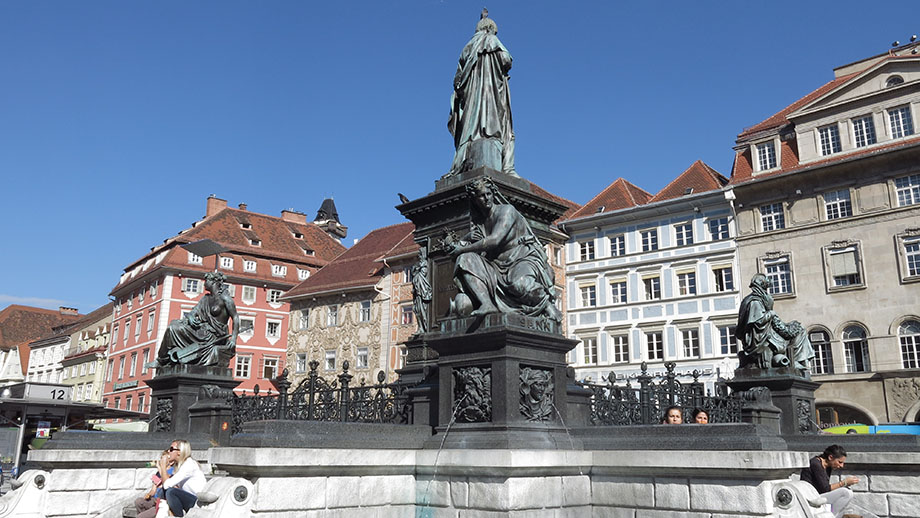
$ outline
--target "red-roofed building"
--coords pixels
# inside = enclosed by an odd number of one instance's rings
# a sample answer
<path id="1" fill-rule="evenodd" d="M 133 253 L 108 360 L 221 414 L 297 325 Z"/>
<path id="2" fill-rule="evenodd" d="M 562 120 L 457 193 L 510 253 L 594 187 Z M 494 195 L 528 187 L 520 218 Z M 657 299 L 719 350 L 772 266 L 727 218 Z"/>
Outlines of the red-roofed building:
<path id="1" fill-rule="evenodd" d="M 349 373 L 373 383 L 377 372 L 383 370 L 391 381 L 395 376 L 394 370 L 402 366 L 401 345 L 416 331 L 417 325 L 412 303 L 411 266 L 417 261 L 419 248 L 413 239 L 414 224 L 408 222 L 375 229 L 315 274 L 286 293 L 281 299 L 290 302 L 292 325 L 288 334 L 288 363 L 292 381 L 296 384 L 307 376 L 309 361 L 319 361 L 318 373 L 331 379 L 341 372 L 345 361 L 349 362 Z"/>
<path id="2" fill-rule="evenodd" d="M 701 161 L 697 161 L 654 196 L 620 177 L 560 225 L 571 237 L 566 247 L 567 333 L 580 342 L 568 357 L 579 379 L 605 380 L 611 372 L 620 377 L 638 374 L 642 362 L 647 362 L 652 373 L 664 371 L 665 362 L 676 361 L 678 373 L 701 372 L 700 380 L 711 386 L 719 375 L 728 375 L 737 365 L 734 332 L 740 295 L 734 276 L 737 271 L 731 206 L 725 188 L 729 180 Z"/>
<path id="3" fill-rule="evenodd" d="M 808 331 L 817 356 L 812 366 L 813 379 L 822 383 L 815 396 L 821 425 L 856 422 L 871 424 L 887 421 L 920 420 L 920 317 L 917 309 L 920 305 L 920 136 L 915 123 L 920 115 L 920 53 L 920 43 L 914 43 L 835 69 L 833 79 L 760 123 L 742 131 L 737 138 L 731 184 L 736 197 L 739 265 L 745 283 L 758 271 L 770 277 L 776 312 L 784 319 L 798 319 Z"/>
<path id="4" fill-rule="evenodd" d="M 11 305 L 0 311 L 0 386 L 24 381 L 28 366 L 30 349 L 27 344 L 43 337 L 52 335 L 55 328 L 61 327 L 79 320 L 82 316 L 73 308 L 60 307 L 57 311 L 40 308 L 20 305 Z"/>
<path id="5" fill-rule="evenodd" d="M 208 197 L 205 217 L 126 267 L 111 295 L 116 299 L 102 402 L 109 407 L 149 412 L 150 390 L 143 382 L 155 373 L 144 365 L 156 357 L 157 348 L 170 321 L 181 318 L 194 307 L 204 292 L 204 274 L 217 270 L 224 274 L 241 320 L 236 356 L 229 365 L 240 382 L 239 390 L 251 390 L 257 383 L 265 387 L 268 379 L 275 377 L 284 364 L 289 313 L 289 304 L 281 299 L 282 294 L 327 264 L 344 250 L 338 239 L 345 234 L 330 199 L 318 217 L 323 227 L 308 221 L 303 213 L 285 210 L 277 217 L 250 212 L 243 203 L 236 209 L 227 207 L 227 201 L 212 196 Z M 205 239 L 219 243 L 226 250 L 216 255 L 201 257 L 180 246 Z"/>

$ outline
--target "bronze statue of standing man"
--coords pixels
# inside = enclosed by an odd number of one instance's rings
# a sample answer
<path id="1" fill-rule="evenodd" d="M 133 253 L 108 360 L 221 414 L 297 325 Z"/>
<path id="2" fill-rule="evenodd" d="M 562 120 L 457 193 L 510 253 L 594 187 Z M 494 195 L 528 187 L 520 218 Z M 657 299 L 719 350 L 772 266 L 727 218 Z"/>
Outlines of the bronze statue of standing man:
<path id="1" fill-rule="evenodd" d="M 488 11 L 484 9 L 474 35 L 462 50 L 455 77 L 448 128 L 454 139 L 456 153 L 450 170 L 446 177 L 471 169 L 484 166 L 517 177 L 514 166 L 514 138 L 510 105 L 510 95 L 508 82 L 512 59 L 511 55 L 497 37 L 497 26 L 494 21 L 488 18 Z"/>

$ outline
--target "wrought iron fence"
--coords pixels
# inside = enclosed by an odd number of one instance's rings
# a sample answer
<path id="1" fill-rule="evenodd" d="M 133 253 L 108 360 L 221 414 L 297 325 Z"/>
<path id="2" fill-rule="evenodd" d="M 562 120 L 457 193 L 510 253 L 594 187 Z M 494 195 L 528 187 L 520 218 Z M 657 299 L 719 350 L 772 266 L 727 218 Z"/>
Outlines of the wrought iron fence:
<path id="1" fill-rule="evenodd" d="M 398 383 L 384 383 L 387 375 L 381 370 L 377 376 L 377 383 L 369 386 L 363 378 L 356 387 L 351 385 L 354 376 L 348 372 L 349 366 L 347 361 L 343 363 L 343 371 L 331 382 L 318 375 L 317 370 L 319 361 L 310 361 L 308 376 L 292 390 L 287 369 L 273 381 L 279 392 L 273 395 L 270 390 L 263 394 L 257 386 L 252 394 L 234 395 L 229 398 L 233 414 L 231 434 L 240 433 L 244 422 L 263 420 L 294 420 L 399 423 L 409 423 L 411 408 L 407 392 L 409 385 Z"/>
<path id="2" fill-rule="evenodd" d="M 715 393 L 706 393 L 704 384 L 699 381 L 700 372 L 695 370 L 691 373 L 692 381 L 683 383 L 677 379 L 674 362 L 665 362 L 666 372 L 662 375 L 651 375 L 648 371 L 647 365 L 644 361 L 641 366 L 641 372 L 635 379 L 636 387 L 629 378 L 624 384 L 618 385 L 615 375 L 611 372 L 606 384 L 580 383 L 578 384 L 592 391 L 591 424 L 600 426 L 615 425 L 658 424 L 665 409 L 673 405 L 681 407 L 684 411 L 685 421 L 690 419 L 689 410 L 699 408 L 706 411 L 710 422 L 728 423 L 741 421 L 741 399 L 736 395 L 730 394 L 727 386 L 721 382 L 715 384 Z"/>

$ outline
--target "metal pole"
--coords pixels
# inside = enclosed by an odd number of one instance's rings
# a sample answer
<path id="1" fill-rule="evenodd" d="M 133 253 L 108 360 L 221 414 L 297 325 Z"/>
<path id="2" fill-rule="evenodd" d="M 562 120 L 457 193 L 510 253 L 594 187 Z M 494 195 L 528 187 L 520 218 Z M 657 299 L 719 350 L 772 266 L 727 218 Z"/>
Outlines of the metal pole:
<path id="1" fill-rule="evenodd" d="M 27 405 L 21 405 L 21 419 L 16 447 L 15 448 L 15 455 L 13 472 L 18 478 L 20 464 L 22 445 L 24 438 L 26 422 L 27 422 Z"/>

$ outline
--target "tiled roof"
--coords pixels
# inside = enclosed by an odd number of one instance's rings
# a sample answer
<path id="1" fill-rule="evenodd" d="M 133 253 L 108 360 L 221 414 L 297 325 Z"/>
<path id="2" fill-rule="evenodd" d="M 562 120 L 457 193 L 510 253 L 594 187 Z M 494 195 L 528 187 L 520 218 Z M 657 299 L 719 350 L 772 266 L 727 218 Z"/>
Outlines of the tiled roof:
<path id="1" fill-rule="evenodd" d="M 192 227 L 167 240 L 127 267 L 125 273 L 137 269 L 163 252 L 169 250 L 169 258 L 163 263 L 156 261 L 157 266 L 148 270 L 148 266 L 143 266 L 144 274 L 168 263 L 184 264 L 184 260 L 177 256 L 175 249 L 178 245 L 208 239 L 218 242 L 231 253 L 252 258 L 267 258 L 296 263 L 314 268 L 321 268 L 344 251 L 345 247 L 335 239 L 312 223 L 303 223 L 232 208 L 224 208 L 211 216 L 199 221 Z M 243 229 L 239 223 L 248 223 L 252 228 Z M 252 245 L 250 239 L 258 239 L 260 246 Z M 288 272 L 292 279 L 296 279 L 297 272 Z M 199 268 L 189 267 L 203 271 L 211 271 L 203 266 Z M 294 236 L 295 231 L 303 236 L 299 238 Z M 306 251 L 313 252 L 309 256 Z"/>
<path id="2" fill-rule="evenodd" d="M 533 193 L 549 199 L 567 207 L 567 210 L 554 223 L 571 218 L 576 211 L 582 207 L 579 204 L 551 193 L 536 184 L 532 182 L 528 181 L 532 189 Z"/>
<path id="3" fill-rule="evenodd" d="M 398 248 L 409 252 L 412 247 L 408 244 L 415 228 L 410 221 L 373 230 L 351 247 L 313 275 L 287 292 L 283 298 L 295 298 L 334 290 L 373 287 L 381 278 L 384 265 L 379 259 L 386 256 L 399 255 Z"/>
<path id="4" fill-rule="evenodd" d="M 825 165 L 836 162 L 861 158 L 901 147 L 911 146 L 920 143 L 920 134 L 911 137 L 900 139 L 881 145 L 862 149 L 858 152 L 844 153 L 839 153 L 824 159 L 803 164 L 799 164 L 795 146 L 787 142 L 783 142 L 782 150 L 783 156 L 781 167 L 774 170 L 758 174 L 755 178 L 752 172 L 751 159 L 749 150 L 737 153 L 730 182 L 733 186 L 756 179 L 767 178 Z"/>
<path id="5" fill-rule="evenodd" d="M 96 309 L 77 320 L 67 326 L 68 331 L 73 332 L 83 327 L 85 327 L 94 323 L 113 316 L 114 302 L 110 302 Z"/>
<path id="6" fill-rule="evenodd" d="M 611 184 L 579 209 L 570 215 L 568 219 L 574 219 L 589 216 L 594 214 L 614 211 L 645 204 L 651 199 L 652 195 L 622 178 L 618 178 Z"/>
<path id="7" fill-rule="evenodd" d="M 0 311 L 0 350 L 6 350 L 52 334 L 53 329 L 62 325 L 72 323 L 79 319 L 84 315 L 66 315 L 57 310 L 50 310 L 41 308 L 19 305 L 11 305 Z"/>
<path id="8" fill-rule="evenodd" d="M 854 73 L 839 77 L 825 84 L 776 113 L 770 117 L 761 122 L 743 130 L 738 136 L 737 140 L 740 142 L 753 135 L 761 132 L 782 127 L 789 123 L 787 116 L 791 113 L 836 88 L 857 75 L 859 73 Z"/>
<path id="9" fill-rule="evenodd" d="M 688 195 L 701 193 L 719 189 L 728 183 L 728 179 L 700 160 L 696 160 L 691 166 L 648 201 L 650 203 L 679 198 Z"/>

